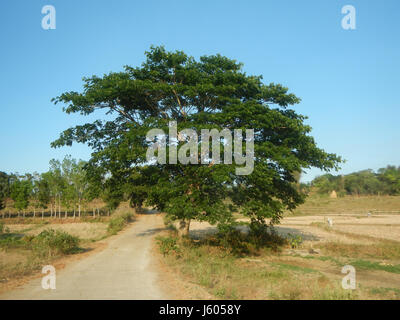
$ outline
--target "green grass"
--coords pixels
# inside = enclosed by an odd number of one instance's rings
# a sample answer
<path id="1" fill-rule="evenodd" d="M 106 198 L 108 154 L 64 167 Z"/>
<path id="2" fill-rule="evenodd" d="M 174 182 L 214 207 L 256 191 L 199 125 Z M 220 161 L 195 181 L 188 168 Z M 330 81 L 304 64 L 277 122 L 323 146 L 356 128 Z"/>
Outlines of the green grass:
<path id="1" fill-rule="evenodd" d="M 132 221 L 134 216 L 132 213 L 126 212 L 124 213 L 117 215 L 119 216 L 114 217 L 109 220 L 107 232 L 111 235 L 115 235 L 116 234 L 124 228 L 128 223 Z"/>
<path id="2" fill-rule="evenodd" d="M 370 294 L 375 295 L 381 296 L 385 297 L 392 296 L 393 299 L 400 299 L 400 289 L 398 288 L 369 288 L 369 290 Z"/>
<path id="3" fill-rule="evenodd" d="M 353 300 L 358 299 L 358 292 L 355 290 L 345 290 L 341 288 L 338 286 L 332 288 L 331 287 L 319 289 L 316 289 L 313 295 L 313 300 Z"/>
<path id="4" fill-rule="evenodd" d="M 392 273 L 400 274 L 400 265 L 384 265 L 377 262 L 368 261 L 364 260 L 356 260 L 349 263 L 356 268 L 367 270 L 377 270 L 384 271 Z"/>
<path id="5" fill-rule="evenodd" d="M 309 268 L 295 265 L 283 263 L 277 263 L 274 265 L 277 265 L 280 269 L 285 270 L 297 272 L 306 273 L 318 273 L 319 271 Z"/>

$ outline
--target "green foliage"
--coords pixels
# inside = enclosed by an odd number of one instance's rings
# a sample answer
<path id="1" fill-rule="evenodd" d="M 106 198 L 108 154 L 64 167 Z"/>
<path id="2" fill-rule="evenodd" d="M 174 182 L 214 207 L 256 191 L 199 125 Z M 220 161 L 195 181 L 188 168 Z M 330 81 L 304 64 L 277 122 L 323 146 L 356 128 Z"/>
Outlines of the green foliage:
<path id="1" fill-rule="evenodd" d="M 219 226 L 219 231 L 214 240 L 214 245 L 221 246 L 229 250 L 232 254 L 240 256 L 247 255 L 258 255 L 261 249 L 268 249 L 277 252 L 281 250 L 282 246 L 286 245 L 287 243 L 286 239 L 277 234 L 277 233 L 272 226 L 267 226 L 266 224 L 253 222 L 249 224 L 250 229 L 248 233 L 241 232 L 237 227 L 231 226 Z"/>
<path id="2" fill-rule="evenodd" d="M 114 235 L 116 234 L 124 228 L 133 218 L 133 214 L 128 212 L 120 215 L 116 217 L 111 218 L 109 221 L 108 228 L 107 230 L 110 235 Z"/>
<path id="3" fill-rule="evenodd" d="M 73 236 L 65 232 L 57 230 L 49 229 L 42 231 L 39 235 L 30 238 L 26 238 L 25 241 L 30 242 L 34 251 L 42 256 L 52 256 L 62 254 L 70 254 L 76 252 L 79 248 L 78 246 L 79 242 L 79 238 Z"/>
<path id="4" fill-rule="evenodd" d="M 299 235 L 293 235 L 289 233 L 287 236 L 287 240 L 292 249 L 298 248 L 302 243 L 303 241 L 303 238 Z"/>
<path id="5" fill-rule="evenodd" d="M 79 249 L 79 238 L 73 236 L 65 232 L 51 229 L 43 230 L 38 236 L 29 235 L 22 237 L 20 235 L 9 233 L 3 234 L 0 240 L 0 247 L 4 249 L 15 248 L 22 248 L 30 250 L 37 256 L 46 258 L 58 255 L 76 253 Z"/>
<path id="6" fill-rule="evenodd" d="M 165 256 L 171 253 L 173 253 L 178 256 L 182 253 L 178 244 L 178 239 L 175 237 L 157 237 L 156 239 L 159 246 L 160 252 Z"/>
<path id="7" fill-rule="evenodd" d="M 16 209 L 21 210 L 25 209 L 28 207 L 29 203 L 29 198 L 31 194 L 33 188 L 32 183 L 30 180 L 24 177 L 24 178 L 16 180 L 11 186 L 11 191 L 10 193 L 11 197 L 14 201 L 14 205 Z"/>
<path id="8" fill-rule="evenodd" d="M 311 184 L 321 194 L 327 194 L 334 190 L 336 191 L 339 196 L 347 194 L 348 195 L 396 195 L 400 194 L 400 167 L 388 166 L 389 167 L 379 169 L 377 173 L 370 170 L 364 170 L 346 175 L 336 176 L 329 174 L 322 175 L 314 179 Z"/>
<path id="9" fill-rule="evenodd" d="M 101 190 L 115 190 L 109 193 L 111 199 L 118 201 L 124 194 L 129 196 L 132 205 L 139 207 L 145 203 L 165 212 L 174 219 L 189 221 L 193 219 L 215 223 L 227 223 L 232 220 L 232 211 L 237 210 L 250 217 L 259 219 L 270 218 L 275 223 L 280 220 L 285 209 L 292 209 L 304 201 L 305 196 L 295 182 L 303 168 L 317 167 L 323 170 L 336 169 L 341 158 L 318 148 L 313 138 L 309 135 L 311 128 L 303 122 L 306 118 L 288 107 L 298 104 L 301 100 L 280 84 L 263 84 L 261 76 L 246 75 L 242 64 L 221 55 L 203 56 L 196 60 L 181 51 L 169 52 L 162 47 L 151 47 L 141 68 L 126 66 L 123 72 L 112 72 L 101 77 L 84 78 L 84 92 L 66 92 L 52 100 L 56 103 L 64 103 L 64 112 L 88 115 L 102 108 L 111 117 L 106 121 L 99 120 L 67 129 L 52 143 L 53 147 L 68 146 L 75 142 L 88 144 L 93 150 L 92 157 L 86 167 L 90 178 L 97 182 Z M 203 129 L 227 129 L 232 133 L 237 129 L 255 129 L 255 164 L 253 173 L 246 176 L 235 175 L 235 169 L 241 165 L 211 164 L 207 165 L 181 164 L 149 165 L 146 159 L 146 152 L 151 142 L 145 140 L 146 134 L 150 129 L 157 128 L 168 132 L 168 123 L 172 120 L 177 121 L 179 131 L 188 127 L 199 132 Z M 222 156 L 225 147 L 220 140 Z M 167 141 L 167 154 L 172 142 Z M 187 142 L 180 141 L 178 148 Z"/>

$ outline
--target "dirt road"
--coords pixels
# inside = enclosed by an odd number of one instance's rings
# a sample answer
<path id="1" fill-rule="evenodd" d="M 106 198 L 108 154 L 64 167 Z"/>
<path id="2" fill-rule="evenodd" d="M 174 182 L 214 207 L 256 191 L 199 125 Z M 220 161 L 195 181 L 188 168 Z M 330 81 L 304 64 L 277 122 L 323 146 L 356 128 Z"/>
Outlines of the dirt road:
<path id="1" fill-rule="evenodd" d="M 5 299 L 166 299 L 170 298 L 157 285 L 157 275 L 152 264 L 151 249 L 152 239 L 163 227 L 162 218 L 156 214 L 139 216 L 138 220 L 120 234 L 110 239 L 106 248 L 98 253 L 90 255 L 86 258 L 72 263 L 56 273 L 56 289 L 43 289 L 41 284 L 42 278 L 33 280 L 22 287 L 6 293 L 0 296 L 0 300 Z"/>

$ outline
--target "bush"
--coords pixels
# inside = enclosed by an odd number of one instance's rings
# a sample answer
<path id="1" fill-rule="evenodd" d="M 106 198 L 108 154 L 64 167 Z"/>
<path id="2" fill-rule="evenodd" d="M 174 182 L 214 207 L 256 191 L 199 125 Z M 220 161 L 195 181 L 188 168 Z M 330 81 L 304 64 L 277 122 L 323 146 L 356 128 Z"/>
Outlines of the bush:
<path id="1" fill-rule="evenodd" d="M 48 257 L 61 254 L 68 254 L 76 252 L 79 248 L 78 246 L 79 242 L 79 238 L 73 236 L 65 232 L 57 230 L 50 229 L 42 231 L 37 237 L 30 236 L 24 237 L 24 241 L 31 244 L 32 249 L 41 256 L 48 256 Z"/>
<path id="2" fill-rule="evenodd" d="M 303 242 L 303 238 L 299 235 L 293 235 L 289 233 L 287 236 L 287 240 L 291 248 L 294 249 L 298 248 L 302 243 Z"/>
<path id="3" fill-rule="evenodd" d="M 157 237 L 157 242 L 159 245 L 160 250 L 161 252 L 164 256 L 169 254 L 172 252 L 179 256 L 181 253 L 180 247 L 179 246 L 177 242 L 177 238 L 169 237 Z"/>
<path id="4" fill-rule="evenodd" d="M 224 247 L 230 250 L 233 254 L 241 256 L 246 255 L 258 255 L 260 249 L 265 248 L 271 249 L 274 251 L 279 251 L 281 247 L 287 244 L 287 240 L 276 233 L 272 226 L 268 226 L 263 223 L 254 222 L 249 225 L 250 229 L 247 234 L 238 230 L 233 226 L 227 225 L 219 227 L 219 231 L 217 235 L 217 245 Z"/>
<path id="5" fill-rule="evenodd" d="M 0 239 L 0 248 L 7 250 L 11 248 L 22 248 L 26 247 L 26 243 L 23 241 L 22 241 L 21 237 L 11 234 L 3 234 L 1 238 Z"/>
<path id="6" fill-rule="evenodd" d="M 124 228 L 126 224 L 128 224 L 133 218 L 133 214 L 128 212 L 127 212 L 120 215 L 109 220 L 108 229 L 107 228 L 108 233 L 112 235 L 116 234 Z"/>

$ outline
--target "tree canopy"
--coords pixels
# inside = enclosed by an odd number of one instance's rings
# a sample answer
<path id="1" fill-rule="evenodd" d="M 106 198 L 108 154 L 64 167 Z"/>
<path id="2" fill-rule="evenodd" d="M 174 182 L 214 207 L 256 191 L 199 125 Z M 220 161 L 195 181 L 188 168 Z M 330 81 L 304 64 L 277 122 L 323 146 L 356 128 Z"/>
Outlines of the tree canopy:
<path id="1" fill-rule="evenodd" d="M 202 56 L 197 60 L 181 51 L 169 52 L 163 47 L 151 47 L 146 54 L 146 61 L 139 67 L 125 66 L 123 71 L 85 78 L 82 92 L 65 92 L 52 100 L 56 103 L 63 103 L 65 113 L 91 114 L 100 109 L 105 110 L 110 118 L 76 126 L 63 131 L 58 139 L 52 143 L 53 147 L 68 146 L 75 142 L 88 144 L 93 150 L 92 156 L 86 168 L 91 178 L 99 183 L 102 189 L 110 190 L 110 196 L 117 201 L 126 193 L 134 206 L 151 205 L 164 211 L 172 218 L 188 222 L 192 219 L 203 220 L 213 223 L 229 223 L 232 219 L 232 212 L 237 210 L 251 218 L 253 223 L 262 222 L 266 218 L 272 218 L 273 223 L 279 221 L 285 209 L 293 209 L 304 200 L 304 196 L 295 185 L 297 174 L 307 168 L 314 167 L 324 170 L 337 169 L 342 158 L 319 148 L 310 133 L 312 128 L 303 122 L 307 118 L 290 108 L 301 100 L 280 84 L 264 84 L 261 76 L 246 75 L 242 64 L 221 55 Z M 146 133 L 151 129 L 158 128 L 167 132 L 169 121 L 177 121 L 178 130 L 190 128 L 198 132 L 202 129 L 228 130 L 233 133 L 235 129 L 254 129 L 254 169 L 250 175 L 237 175 L 235 170 L 242 164 L 211 163 L 198 165 L 194 164 L 150 163 L 146 160 L 146 151 L 152 142 L 146 140 Z M 222 139 L 219 153 L 223 154 L 225 145 Z M 168 138 L 167 149 L 175 142 Z M 179 147 L 186 142 L 180 141 Z M 199 145 L 205 142 L 200 140 Z"/>
<path id="2" fill-rule="evenodd" d="M 400 195 L 400 167 L 392 166 L 390 165 L 385 168 L 381 168 L 376 172 L 370 169 L 360 171 L 345 175 L 335 176 L 331 174 L 327 174 L 317 177 L 311 182 L 311 186 L 315 188 L 318 193 L 323 194 L 327 194 L 334 190 L 340 195 Z"/>

